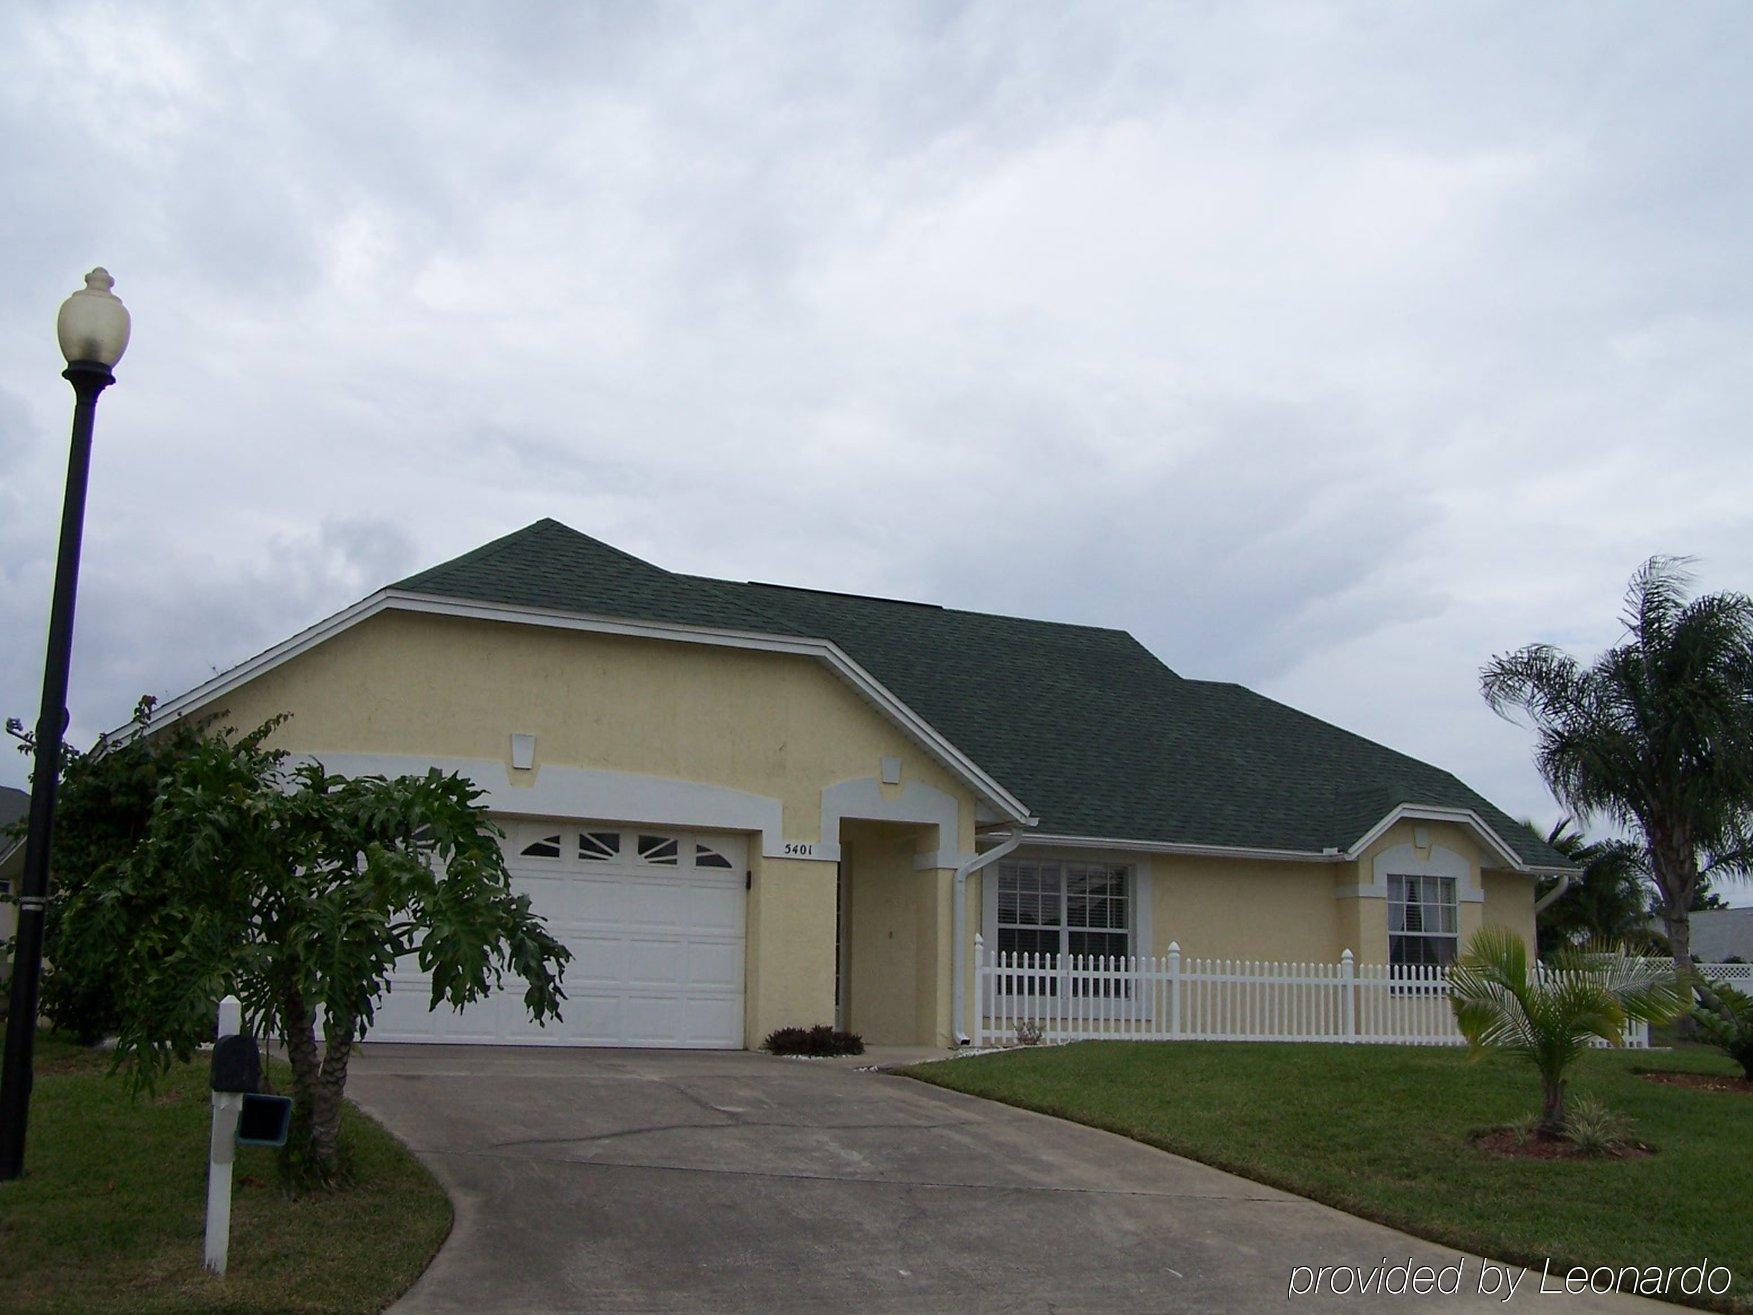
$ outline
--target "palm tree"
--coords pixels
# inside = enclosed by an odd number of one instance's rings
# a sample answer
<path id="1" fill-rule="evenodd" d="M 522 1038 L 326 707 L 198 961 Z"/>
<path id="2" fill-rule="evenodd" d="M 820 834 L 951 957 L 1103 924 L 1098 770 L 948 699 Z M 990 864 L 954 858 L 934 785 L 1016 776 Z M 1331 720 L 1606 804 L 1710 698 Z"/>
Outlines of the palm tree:
<path id="1" fill-rule="evenodd" d="M 1625 638 L 1586 667 L 1551 645 L 1537 644 L 1493 659 L 1482 671 L 1482 694 L 1500 716 L 1517 707 L 1526 713 L 1537 735 L 1536 764 L 1553 794 L 1580 818 L 1601 816 L 1637 832 L 1657 889 L 1657 910 L 1665 924 L 1676 967 L 1683 976 L 1691 973 L 1689 907 L 1701 880 L 1714 873 L 1738 877 L 1747 874 L 1753 823 L 1753 599 L 1733 591 L 1688 600 L 1687 559 L 1651 557 L 1633 577 L 1626 596 Z"/>
<path id="2" fill-rule="evenodd" d="M 1540 1126 L 1544 1135 L 1557 1136 L 1563 1125 L 1567 1070 L 1596 1040 L 1621 1046 L 1628 1022 L 1663 1022 L 1681 1015 L 1689 1001 L 1672 970 L 1659 961 L 1613 949 L 1561 949 L 1546 970 L 1531 964 L 1525 942 L 1509 929 L 1490 925 L 1477 932 L 1449 974 L 1450 999 L 1457 1025 L 1476 1053 L 1491 1048 L 1528 1058 L 1539 1072 L 1543 1097 Z"/>
<path id="3" fill-rule="evenodd" d="M 1619 839 L 1585 841 L 1569 817 L 1562 818 L 1546 833 L 1545 842 L 1572 862 L 1582 873 L 1549 902 L 1545 900 L 1559 885 L 1560 878 L 1542 878 L 1537 887 L 1538 945 L 1543 956 L 1565 947 L 1595 942 L 1635 945 L 1649 949 L 1652 888 L 1640 847 Z"/>

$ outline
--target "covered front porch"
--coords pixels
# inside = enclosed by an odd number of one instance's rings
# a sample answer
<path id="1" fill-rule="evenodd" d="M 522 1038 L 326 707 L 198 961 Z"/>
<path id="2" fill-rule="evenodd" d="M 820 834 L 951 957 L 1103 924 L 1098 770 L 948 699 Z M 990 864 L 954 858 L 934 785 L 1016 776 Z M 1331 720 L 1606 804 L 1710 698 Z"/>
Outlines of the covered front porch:
<path id="1" fill-rule="evenodd" d="M 954 909 L 955 869 L 939 858 L 937 826 L 912 823 L 849 819 L 841 821 L 837 908 L 835 1017 L 837 1026 L 860 1034 L 869 1046 L 950 1047 L 957 1041 L 954 1017 Z M 978 926 L 977 882 L 969 882 L 965 893 L 964 956 L 971 956 L 973 928 Z"/>

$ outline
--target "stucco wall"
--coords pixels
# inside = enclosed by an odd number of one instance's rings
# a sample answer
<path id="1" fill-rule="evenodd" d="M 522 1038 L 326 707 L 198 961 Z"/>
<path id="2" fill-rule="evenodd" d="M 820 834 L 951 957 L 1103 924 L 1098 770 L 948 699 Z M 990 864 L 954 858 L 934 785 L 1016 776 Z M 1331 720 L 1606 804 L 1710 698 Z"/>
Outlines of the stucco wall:
<path id="1" fill-rule="evenodd" d="M 810 1026 L 832 1022 L 834 1015 L 836 888 L 836 870 L 833 864 L 755 856 L 752 862 L 745 969 L 745 1046 L 756 1048 L 772 1030 L 784 1026 Z"/>
<path id="2" fill-rule="evenodd" d="M 1333 961 L 1344 948 L 1332 865 L 1153 854 L 1148 860 L 1154 894 L 1151 954 L 1165 955 L 1171 942 L 1178 943 L 1183 954 L 1200 958 L 1242 958 L 1281 961 Z"/>
<path id="3" fill-rule="evenodd" d="M 294 715 L 273 737 L 274 745 L 302 754 L 425 756 L 504 763 L 514 786 L 536 782 L 545 768 L 584 768 L 714 785 L 780 800 L 786 841 L 839 841 L 821 833 L 823 787 L 878 776 L 885 755 L 903 760 L 903 785 L 876 790 L 885 801 L 922 786 L 949 796 L 955 820 L 951 846 L 972 847 L 974 798 L 958 780 L 822 664 L 807 657 L 390 611 L 372 618 L 233 691 L 222 702 L 230 726 L 249 728 L 282 711 Z M 753 843 L 746 947 L 745 1042 L 753 1047 L 774 1027 L 828 1022 L 834 1017 L 836 864 L 762 857 Z M 925 996 L 907 999 L 896 1035 L 911 1043 L 941 1010 L 947 1032 L 947 985 L 938 1001 L 936 959 L 947 958 L 947 941 L 938 943 L 932 874 L 913 871 L 912 853 L 937 849 L 937 828 L 917 828 L 921 840 L 907 843 L 906 871 L 921 893 L 922 907 L 909 906 L 904 959 L 894 966 L 897 979 L 927 981 Z M 530 772 L 509 771 L 510 735 L 536 734 L 536 768 Z"/>
<path id="4" fill-rule="evenodd" d="M 1536 944 L 1536 919 L 1534 911 L 1534 877 L 1506 870 L 1487 870 L 1482 873 L 1484 897 L 1482 920 L 1485 925 L 1500 925 L 1508 928 L 1520 936 L 1532 950 Z"/>
<path id="5" fill-rule="evenodd" d="M 508 761 L 512 732 L 536 733 L 536 772 L 546 765 L 580 766 L 720 785 L 781 800 L 786 839 L 820 841 L 822 787 L 877 773 L 883 755 L 902 757 L 907 778 L 947 793 L 958 801 L 962 844 L 972 846 L 973 798 L 961 783 L 821 663 L 809 657 L 392 611 L 361 623 L 224 696 L 229 724 L 246 729 L 283 710 L 295 714 L 271 742 L 301 753 L 409 754 Z"/>

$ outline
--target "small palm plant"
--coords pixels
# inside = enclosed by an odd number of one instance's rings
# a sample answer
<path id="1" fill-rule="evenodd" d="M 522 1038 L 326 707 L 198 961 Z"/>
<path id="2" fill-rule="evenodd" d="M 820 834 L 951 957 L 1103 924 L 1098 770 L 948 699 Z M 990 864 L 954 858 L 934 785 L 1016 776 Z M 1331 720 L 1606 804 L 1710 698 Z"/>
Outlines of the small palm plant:
<path id="1" fill-rule="evenodd" d="M 1502 927 L 1487 927 L 1477 932 L 1449 974 L 1451 1002 L 1458 1027 L 1477 1055 L 1490 1048 L 1525 1057 L 1535 1065 L 1542 1083 L 1543 1103 L 1538 1127 L 1544 1137 L 1562 1137 L 1565 1114 L 1566 1073 L 1594 1040 L 1621 1046 L 1628 1022 L 1663 1022 L 1680 1016 L 1688 1003 L 1671 965 L 1606 947 L 1560 951 L 1546 968 L 1531 964 L 1524 940 Z"/>
<path id="2" fill-rule="evenodd" d="M 1753 1082 L 1753 997 L 1725 983 L 1698 981 L 1695 986 L 1706 1002 L 1694 1008 L 1691 1015 L 1699 1027 L 1700 1039 L 1722 1050 L 1740 1065 L 1746 1078 Z"/>

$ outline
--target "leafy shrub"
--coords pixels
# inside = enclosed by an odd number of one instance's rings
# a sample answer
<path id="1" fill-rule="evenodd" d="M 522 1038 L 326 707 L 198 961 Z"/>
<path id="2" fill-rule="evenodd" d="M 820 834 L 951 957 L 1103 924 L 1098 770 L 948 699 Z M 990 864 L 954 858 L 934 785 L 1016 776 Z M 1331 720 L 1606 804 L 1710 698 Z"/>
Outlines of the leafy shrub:
<path id="1" fill-rule="evenodd" d="M 1692 1017 L 1697 1024 L 1699 1039 L 1719 1048 L 1742 1067 L 1745 1076 L 1753 1081 L 1753 998 L 1736 988 L 1722 983 L 1710 983 L 1699 988 L 1707 1003 L 1693 1007 Z"/>
<path id="2" fill-rule="evenodd" d="M 1632 1128 L 1629 1120 L 1597 1099 L 1587 1096 L 1575 1096 L 1568 1102 L 1563 1125 L 1563 1132 L 1566 1139 L 1586 1153 L 1596 1155 L 1610 1154 L 1623 1148 L 1631 1138 Z"/>
<path id="3" fill-rule="evenodd" d="M 149 737 L 141 734 L 118 743 L 102 737 L 88 752 L 64 746 L 52 852 L 53 878 L 44 917 L 45 963 L 40 989 L 40 1012 L 54 1029 L 88 1045 L 120 1032 L 122 1012 L 110 955 L 89 960 L 65 950 L 61 925 L 66 904 L 112 864 L 133 851 L 145 836 L 164 771 L 194 739 L 201 723 L 178 723 Z M 143 733 L 149 726 L 155 701 L 146 696 L 135 705 L 134 726 Z M 34 753 L 34 733 L 21 733 L 21 752 Z M 13 834 L 23 837 L 29 819 L 20 819 Z"/>
<path id="4" fill-rule="evenodd" d="M 797 1055 L 818 1057 L 863 1054 L 865 1049 L 861 1036 L 850 1032 L 838 1031 L 828 1024 L 812 1027 L 787 1027 L 778 1029 L 769 1034 L 763 1043 L 763 1048 L 775 1055 Z"/>
<path id="5" fill-rule="evenodd" d="M 40 1009 L 55 1031 L 71 1035 L 79 1044 L 89 1046 L 118 1033 L 121 1027 L 121 1013 L 112 983 L 99 974 L 79 967 L 60 969 L 52 961 L 45 964 L 40 987 Z M 58 922 L 58 909 L 48 914 L 51 926 Z"/>
<path id="6" fill-rule="evenodd" d="M 1543 1121 L 1539 1114 L 1529 1114 L 1505 1126 L 1520 1146 L 1539 1136 Z"/>

